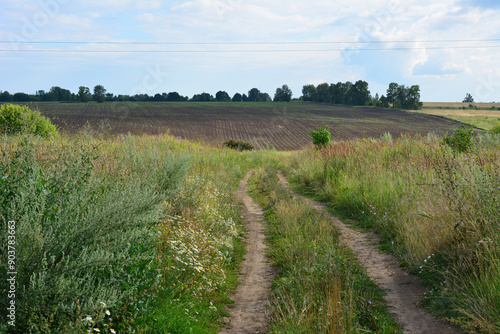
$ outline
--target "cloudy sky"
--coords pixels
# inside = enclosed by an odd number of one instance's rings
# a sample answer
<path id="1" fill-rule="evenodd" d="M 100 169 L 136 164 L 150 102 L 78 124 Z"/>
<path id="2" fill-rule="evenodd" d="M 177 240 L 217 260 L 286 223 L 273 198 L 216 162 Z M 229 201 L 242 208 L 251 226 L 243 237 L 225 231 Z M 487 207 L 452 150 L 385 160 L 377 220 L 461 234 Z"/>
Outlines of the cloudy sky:
<path id="1" fill-rule="evenodd" d="M 390 82 L 420 86 L 423 101 L 460 101 L 470 92 L 477 102 L 500 101 L 500 0 L 445 0 L 439 1 L 417 0 L 384 1 L 370 0 L 196 0 L 187 1 L 75 0 L 2 0 L 0 15 L 0 91 L 33 93 L 58 86 L 77 92 L 79 86 L 93 87 L 100 84 L 113 94 L 159 93 L 175 91 L 191 97 L 195 93 L 207 92 L 214 95 L 219 90 L 225 90 L 232 96 L 235 92 L 244 93 L 254 87 L 273 95 L 277 87 L 288 84 L 296 97 L 301 96 L 302 85 L 363 80 L 368 82 L 372 94 L 384 94 Z"/>

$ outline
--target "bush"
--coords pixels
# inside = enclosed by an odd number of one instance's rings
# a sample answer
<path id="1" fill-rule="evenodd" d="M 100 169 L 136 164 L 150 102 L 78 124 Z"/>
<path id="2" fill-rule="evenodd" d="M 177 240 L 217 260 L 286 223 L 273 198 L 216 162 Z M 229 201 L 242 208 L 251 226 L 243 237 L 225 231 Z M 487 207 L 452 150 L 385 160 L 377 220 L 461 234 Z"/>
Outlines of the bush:
<path id="1" fill-rule="evenodd" d="M 500 135 L 500 122 L 498 122 L 490 129 L 490 133 L 498 135 Z"/>
<path id="2" fill-rule="evenodd" d="M 313 139 L 313 143 L 318 149 L 323 147 L 327 147 L 329 145 L 331 138 L 331 134 L 329 130 L 328 126 L 324 125 L 326 126 L 320 127 L 315 131 L 311 131 L 311 135 Z"/>
<path id="3" fill-rule="evenodd" d="M 446 134 L 443 138 L 443 142 L 457 152 L 466 152 L 472 148 L 473 144 L 473 128 L 469 126 L 463 125 L 462 124 L 461 128 L 454 130 L 451 135 Z"/>
<path id="4" fill-rule="evenodd" d="M 236 141 L 231 139 L 231 140 L 225 142 L 222 144 L 226 147 L 240 151 L 246 151 L 244 150 L 252 151 L 254 148 L 255 147 L 251 144 L 247 142 L 241 141 Z"/>
<path id="5" fill-rule="evenodd" d="M 96 319 L 104 302 L 112 311 L 114 321 L 137 317 L 146 313 L 154 299 L 151 289 L 159 281 L 159 267 L 154 246 L 157 233 L 155 226 L 161 207 L 159 203 L 170 198 L 182 182 L 187 171 L 188 161 L 186 157 L 140 153 L 134 142 L 128 140 L 122 153 L 118 152 L 120 176 L 128 172 L 132 176 L 121 179 L 97 174 L 96 167 L 99 153 L 96 148 L 84 142 L 59 149 L 44 146 L 36 140 L 32 142 L 24 141 L 8 157 L 4 155 L 0 161 L 0 279 L 0 290 L 3 296 L 7 296 L 8 263 L 7 258 L 7 226 L 9 221 L 15 222 L 16 250 L 16 330 L 10 333 L 40 333 L 72 333 L 70 326 L 78 330 L 83 323 L 79 320 L 88 315 Z M 0 298 L 0 305 L 5 311 L 8 301 Z M 37 158 L 37 152 L 44 152 L 43 159 Z M 1 313 L 0 322 L 5 322 L 5 313 Z M 133 151 L 137 152 L 132 158 L 126 154 Z M 140 169 L 148 170 L 147 174 Z"/>
<path id="6" fill-rule="evenodd" d="M 44 137 L 56 136 L 58 132 L 56 126 L 51 123 L 50 120 L 42 116 L 39 111 L 28 108 L 30 107 L 11 104 L 5 104 L 0 106 L 0 133 L 13 134 L 22 133 L 38 135 Z"/>

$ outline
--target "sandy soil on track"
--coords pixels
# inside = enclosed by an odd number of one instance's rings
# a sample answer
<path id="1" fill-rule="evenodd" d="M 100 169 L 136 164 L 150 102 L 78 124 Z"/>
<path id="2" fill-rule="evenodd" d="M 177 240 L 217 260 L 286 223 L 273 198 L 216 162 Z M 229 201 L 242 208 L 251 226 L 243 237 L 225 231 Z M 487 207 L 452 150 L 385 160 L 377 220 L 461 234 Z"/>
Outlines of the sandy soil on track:
<path id="1" fill-rule="evenodd" d="M 264 218 L 262 209 L 257 205 L 253 201 L 247 194 L 247 182 L 253 172 L 249 172 L 240 182 L 239 187 L 235 194 L 243 202 L 245 227 L 247 231 L 245 241 L 247 242 L 245 259 L 242 264 L 242 268 L 240 278 L 241 283 L 238 287 L 233 299 L 235 300 L 234 308 L 228 309 L 232 317 L 225 319 L 228 323 L 228 328 L 220 332 L 222 334 L 231 334 L 264 333 L 268 322 L 268 298 L 271 284 L 274 278 L 275 274 L 272 267 L 265 254 L 266 245 L 264 243 L 265 237 L 261 222 Z"/>
<path id="2" fill-rule="evenodd" d="M 311 200 L 291 190 L 287 181 L 280 171 L 278 175 L 281 184 L 297 197 L 302 198 L 314 208 L 329 215 L 334 223 L 341 231 L 342 242 L 351 249 L 366 269 L 367 273 L 376 284 L 386 292 L 385 298 L 391 313 L 395 314 L 396 319 L 403 329 L 404 333 L 413 334 L 419 333 L 426 334 L 447 334 L 462 333 L 449 325 L 434 318 L 429 314 L 417 307 L 417 303 L 422 297 L 426 290 L 417 277 L 407 273 L 399 267 L 397 259 L 392 255 L 380 252 L 377 247 L 379 243 L 378 238 L 373 232 L 365 233 L 353 230 L 328 212 L 325 205 Z"/>

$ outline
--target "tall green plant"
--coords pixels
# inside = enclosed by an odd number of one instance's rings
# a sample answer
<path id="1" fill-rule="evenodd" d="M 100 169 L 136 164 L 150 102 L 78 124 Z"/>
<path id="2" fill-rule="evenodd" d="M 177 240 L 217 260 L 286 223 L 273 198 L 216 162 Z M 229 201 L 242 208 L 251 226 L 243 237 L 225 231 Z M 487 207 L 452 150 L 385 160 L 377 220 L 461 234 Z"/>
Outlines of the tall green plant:
<path id="1" fill-rule="evenodd" d="M 331 138 L 331 134 L 329 129 L 326 125 L 322 127 L 318 127 L 317 130 L 313 130 L 311 131 L 311 135 L 313 140 L 313 144 L 319 149 L 320 148 L 326 147 L 329 145 Z"/>
<path id="2" fill-rule="evenodd" d="M 462 125 L 460 128 L 456 129 L 450 134 L 446 134 L 443 138 L 443 142 L 457 152 L 467 152 L 472 148 L 473 144 L 473 140 L 474 136 L 473 129 L 471 126 Z"/>
<path id="3" fill-rule="evenodd" d="M 50 120 L 42 116 L 39 111 L 28 108 L 30 107 L 11 104 L 5 104 L 0 106 L 0 133 L 11 134 L 21 133 L 39 135 L 44 137 L 55 136 L 58 134 L 56 126 L 51 123 Z"/>
<path id="4" fill-rule="evenodd" d="M 101 312 L 103 301 L 110 309 L 125 308 L 128 317 L 145 313 L 153 299 L 151 289 L 160 279 L 154 243 L 157 233 L 154 227 L 160 211 L 159 203 L 169 198 L 183 179 L 186 171 L 187 158 L 170 155 L 158 156 L 153 159 L 153 154 L 135 155 L 135 166 L 122 155 L 123 170 L 128 169 L 132 171 L 128 178 L 109 180 L 99 177 L 94 167 L 98 154 L 98 149 L 83 142 L 47 153 L 56 158 L 49 164 L 45 164 L 36 156 L 42 145 L 32 138 L 32 141 L 24 140 L 10 158 L 5 153 L 0 162 L 0 217 L 1 223 L 0 266 L 1 294 L 6 296 L 8 228 L 8 221 L 14 221 L 16 226 L 16 326 L 12 333 L 43 332 L 70 332 L 73 327 L 78 329 L 82 322 L 78 319 Z M 139 170 L 141 165 L 152 167 L 147 173 L 132 173 Z M 2 297 L 0 304 L 5 311 L 7 301 Z M 2 312 L 2 323 L 7 320 Z"/>

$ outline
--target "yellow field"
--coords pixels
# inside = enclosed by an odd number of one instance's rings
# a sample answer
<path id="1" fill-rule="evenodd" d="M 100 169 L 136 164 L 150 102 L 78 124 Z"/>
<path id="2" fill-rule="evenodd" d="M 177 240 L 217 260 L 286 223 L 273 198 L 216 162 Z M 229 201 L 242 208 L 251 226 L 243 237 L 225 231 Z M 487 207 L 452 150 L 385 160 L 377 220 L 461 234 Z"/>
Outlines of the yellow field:
<path id="1" fill-rule="evenodd" d="M 443 116 L 473 117 L 500 117 L 500 110 L 497 109 L 500 108 L 500 103 L 455 103 L 435 102 L 423 102 L 423 109 L 418 111 L 418 112 L 427 114 Z M 469 109 L 469 104 L 477 107 L 479 109 Z M 460 109 L 464 107 L 467 109 Z M 492 109 L 493 106 L 496 109 Z"/>

